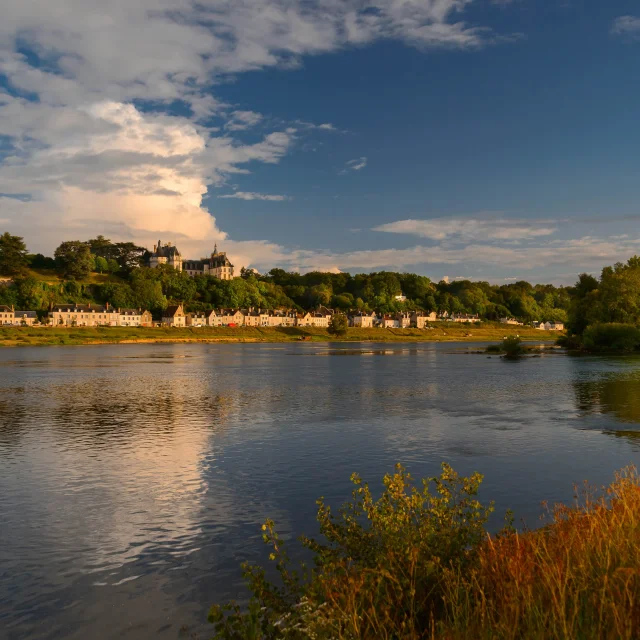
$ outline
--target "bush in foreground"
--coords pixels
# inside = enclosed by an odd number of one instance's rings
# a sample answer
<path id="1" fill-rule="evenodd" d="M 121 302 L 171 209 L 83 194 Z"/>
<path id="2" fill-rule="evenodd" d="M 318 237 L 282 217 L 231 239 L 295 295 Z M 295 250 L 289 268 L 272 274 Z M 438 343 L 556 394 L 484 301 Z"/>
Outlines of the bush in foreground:
<path id="1" fill-rule="evenodd" d="M 213 607 L 209 617 L 215 628 L 215 638 L 224 640 L 294 638 L 388 639 L 567 638 L 635 638 L 640 628 L 640 480 L 634 468 L 618 473 L 612 485 L 599 496 L 587 488 L 573 507 L 558 506 L 551 510 L 552 523 L 539 530 L 517 533 L 509 523 L 497 536 L 489 536 L 484 528 L 493 506 L 484 506 L 475 498 L 483 476 L 460 477 L 445 463 L 441 477 L 424 480 L 418 488 L 402 467 L 384 478 L 384 493 L 375 501 L 368 487 L 355 475 L 353 498 L 335 516 L 323 500 L 318 500 L 318 518 L 324 541 L 302 538 L 302 543 L 315 554 L 315 567 L 293 570 L 272 520 L 263 525 L 264 537 L 281 578 L 277 586 L 267 580 L 264 568 L 245 565 L 243 569 L 253 596 L 246 612 L 234 604 Z"/>

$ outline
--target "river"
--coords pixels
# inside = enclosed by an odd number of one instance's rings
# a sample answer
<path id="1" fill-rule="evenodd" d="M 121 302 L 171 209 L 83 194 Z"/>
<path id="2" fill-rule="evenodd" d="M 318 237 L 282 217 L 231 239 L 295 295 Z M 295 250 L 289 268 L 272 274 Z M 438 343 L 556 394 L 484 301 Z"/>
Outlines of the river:
<path id="1" fill-rule="evenodd" d="M 609 483 L 615 470 L 640 460 L 640 358 L 576 358 L 558 354 L 512 362 L 465 352 L 480 345 L 430 344 L 308 344 L 136 345 L 0 349 L 0 637 L 12 639 L 208 638 L 206 614 L 210 604 L 244 596 L 239 563 L 265 560 L 259 525 L 270 516 L 287 539 L 315 531 L 315 499 L 321 495 L 334 505 L 350 496 L 349 475 L 356 470 L 375 487 L 396 462 L 403 462 L 415 477 L 435 475 L 444 460 L 465 474 L 478 470 L 486 476 L 480 499 L 495 500 L 498 514 L 512 507 L 519 523 L 537 526 L 542 501 L 572 500 L 574 482 Z"/>

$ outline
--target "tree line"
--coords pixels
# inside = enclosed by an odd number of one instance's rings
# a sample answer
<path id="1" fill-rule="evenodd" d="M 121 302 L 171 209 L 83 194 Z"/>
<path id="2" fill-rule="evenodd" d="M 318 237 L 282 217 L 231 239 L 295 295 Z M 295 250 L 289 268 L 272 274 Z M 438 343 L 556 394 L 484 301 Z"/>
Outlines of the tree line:
<path id="1" fill-rule="evenodd" d="M 274 268 L 264 275 L 242 268 L 239 277 L 227 282 L 210 276 L 191 277 L 166 265 L 153 269 L 146 267 L 149 251 L 132 243 L 118 243 L 101 236 L 85 241 L 66 241 L 56 248 L 53 257 L 29 253 L 23 238 L 4 233 L 0 238 L 0 274 L 11 277 L 14 285 L 0 288 L 0 304 L 13 304 L 17 307 L 45 310 L 50 304 L 108 302 L 120 308 L 143 307 L 157 314 L 171 303 L 182 302 L 191 312 L 222 307 L 294 308 L 305 311 L 323 305 L 342 311 L 357 310 L 387 313 L 416 310 L 476 314 L 488 320 L 497 320 L 502 317 L 516 317 L 525 321 L 566 321 L 577 287 L 556 287 L 552 285 L 533 285 L 524 281 L 501 285 L 466 280 L 433 282 L 430 278 L 418 274 L 384 271 L 360 274 L 316 272 L 301 274 Z M 90 278 L 91 273 L 108 274 L 107 278 Z"/>

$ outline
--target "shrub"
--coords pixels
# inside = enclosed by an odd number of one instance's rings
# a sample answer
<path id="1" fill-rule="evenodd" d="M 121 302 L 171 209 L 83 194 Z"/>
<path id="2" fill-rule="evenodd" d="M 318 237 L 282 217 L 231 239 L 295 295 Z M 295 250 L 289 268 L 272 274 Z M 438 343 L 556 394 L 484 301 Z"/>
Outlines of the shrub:
<path id="1" fill-rule="evenodd" d="M 273 549 L 271 556 L 280 575 L 282 586 L 278 587 L 267 582 L 263 568 L 244 565 L 244 573 L 253 595 L 248 612 L 242 614 L 236 605 L 213 606 L 209 618 L 215 625 L 216 637 L 222 639 L 295 637 L 383 637 L 381 631 L 405 628 L 404 637 L 413 637 L 435 617 L 442 615 L 444 578 L 449 570 L 467 571 L 474 562 L 476 549 L 485 536 L 484 526 L 494 507 L 483 507 L 475 498 L 482 479 L 479 473 L 464 479 L 443 463 L 441 476 L 423 481 L 420 487 L 413 485 L 411 477 L 399 464 L 394 475 L 385 475 L 383 495 L 375 501 L 368 486 L 356 475 L 351 476 L 355 487 L 352 501 L 343 506 L 336 517 L 320 498 L 317 517 L 326 543 L 303 537 L 302 544 L 315 554 L 315 570 L 292 571 L 287 556 L 271 520 L 263 525 L 264 539 Z"/>
<path id="2" fill-rule="evenodd" d="M 634 325 L 617 323 L 593 324 L 585 330 L 583 337 L 583 343 L 585 348 L 595 350 L 632 351 L 640 348 L 640 329 Z"/>
<path id="3" fill-rule="evenodd" d="M 525 354 L 527 351 L 519 337 L 511 336 L 506 338 L 498 345 L 490 345 L 486 348 L 487 353 L 500 353 L 505 355 L 505 357 L 511 358 L 515 358 Z"/>

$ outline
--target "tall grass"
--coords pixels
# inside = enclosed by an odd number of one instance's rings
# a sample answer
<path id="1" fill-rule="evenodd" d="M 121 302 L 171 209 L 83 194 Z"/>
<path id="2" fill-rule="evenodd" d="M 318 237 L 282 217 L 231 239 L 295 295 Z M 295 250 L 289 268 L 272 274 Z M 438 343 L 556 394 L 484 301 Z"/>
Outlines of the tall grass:
<path id="1" fill-rule="evenodd" d="M 213 607 L 210 616 L 218 639 L 294 638 L 399 639 L 437 638 L 450 640 L 556 638 L 560 639 L 637 638 L 640 633 L 640 479 L 634 467 L 621 471 L 609 487 L 598 493 L 585 486 L 573 505 L 550 508 L 551 523 L 535 531 L 517 532 L 509 522 L 498 535 L 489 536 L 484 529 L 492 506 L 482 506 L 475 497 L 482 477 L 461 478 L 445 464 L 441 475 L 416 486 L 402 467 L 384 479 L 384 493 L 374 501 L 368 487 L 355 475 L 353 499 L 336 514 L 320 499 L 318 514 L 323 541 L 302 538 L 303 544 L 315 554 L 315 567 L 293 569 L 272 521 L 263 526 L 265 540 L 272 548 L 271 556 L 281 577 L 277 585 L 268 581 L 263 567 L 243 567 L 254 597 L 246 612 L 233 604 Z"/>

